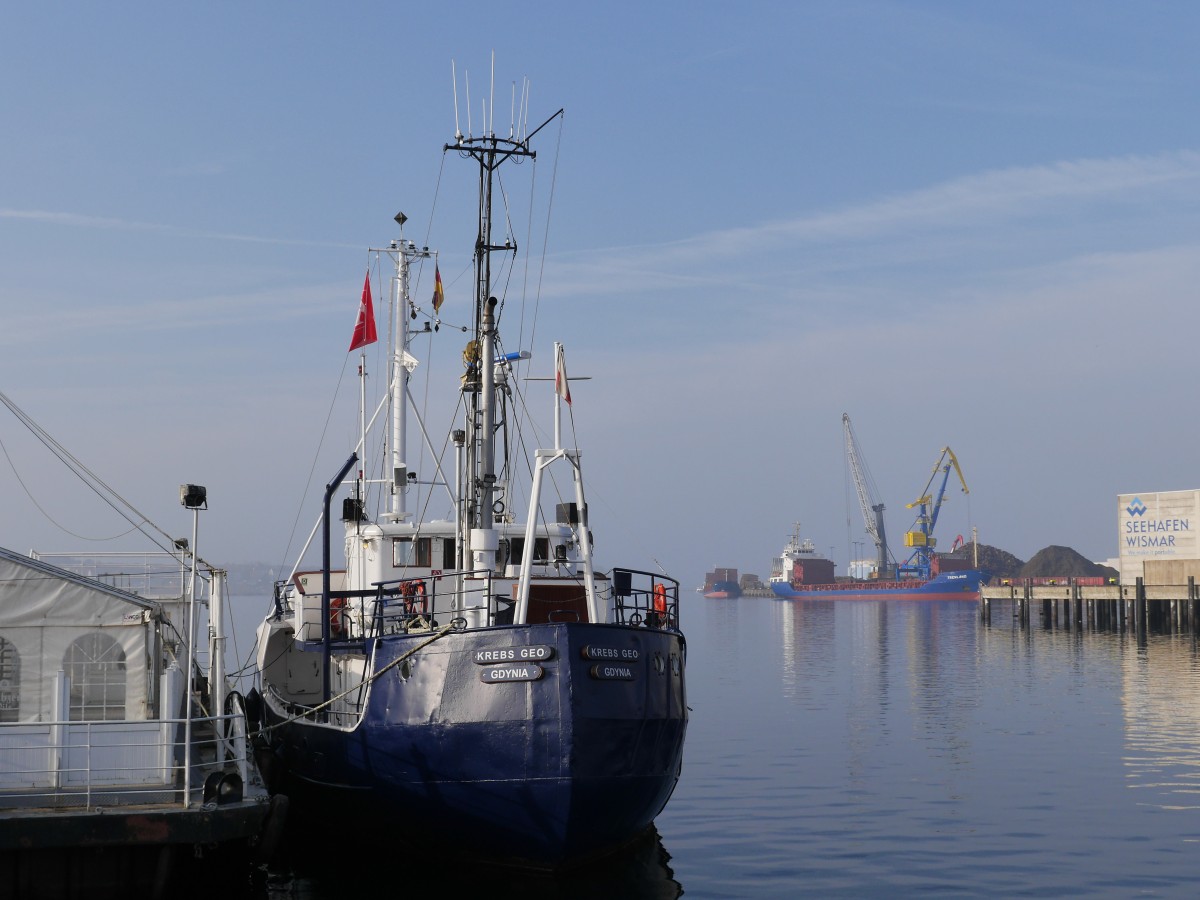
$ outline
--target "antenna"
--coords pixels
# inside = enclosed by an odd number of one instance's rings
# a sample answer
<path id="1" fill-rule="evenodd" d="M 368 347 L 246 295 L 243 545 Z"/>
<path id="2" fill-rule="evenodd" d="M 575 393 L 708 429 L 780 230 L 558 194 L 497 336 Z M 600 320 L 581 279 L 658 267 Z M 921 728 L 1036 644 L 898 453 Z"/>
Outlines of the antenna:
<path id="1" fill-rule="evenodd" d="M 516 120 L 515 116 L 516 112 L 516 83 L 512 82 L 512 95 L 510 113 L 510 140 L 514 139 L 516 134 L 515 130 Z"/>
<path id="2" fill-rule="evenodd" d="M 527 77 L 523 77 L 521 88 L 521 98 L 517 116 L 518 131 L 517 136 L 521 141 L 524 137 L 524 121 L 526 114 L 526 109 L 528 81 Z"/>
<path id="3" fill-rule="evenodd" d="M 468 136 L 473 137 L 473 131 L 471 121 L 470 99 L 469 82 L 469 71 L 464 70 L 464 74 L 466 98 L 466 104 L 468 119 Z"/>
<path id="4" fill-rule="evenodd" d="M 524 109 L 522 125 L 522 142 L 527 141 L 528 127 L 528 115 L 530 107 L 530 101 L 531 83 L 527 76 L 524 79 Z"/>
<path id="5" fill-rule="evenodd" d="M 486 118 L 488 136 L 494 137 L 494 92 L 495 84 L 494 73 L 495 53 L 493 49 L 491 56 L 490 93 L 488 107 L 491 113 Z"/>
<path id="6" fill-rule="evenodd" d="M 456 140 L 461 141 L 463 136 L 459 122 L 459 117 L 457 91 L 456 76 L 456 63 L 452 58 L 452 85 L 454 98 L 455 130 Z"/>

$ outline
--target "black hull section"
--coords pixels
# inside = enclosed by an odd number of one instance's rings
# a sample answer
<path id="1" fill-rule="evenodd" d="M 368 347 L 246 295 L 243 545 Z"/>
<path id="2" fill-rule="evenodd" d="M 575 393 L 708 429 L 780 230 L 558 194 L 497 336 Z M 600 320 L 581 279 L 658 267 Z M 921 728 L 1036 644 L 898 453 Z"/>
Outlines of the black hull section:
<path id="1" fill-rule="evenodd" d="M 270 744 L 295 816 L 322 819 L 345 833 L 389 841 L 401 837 L 445 854 L 555 869 L 609 853 L 645 833 L 672 793 L 680 773 L 687 714 L 684 680 L 686 646 L 681 634 L 631 626 L 559 623 L 451 632 L 384 673 L 371 687 L 365 719 L 352 731 L 300 720 L 272 729 Z M 377 672 L 427 638 L 428 634 L 388 636 L 376 642 L 373 670 Z M 267 724 L 278 724 L 283 710 L 266 703 Z M 534 663 L 520 659 L 524 655 L 548 657 Z"/>

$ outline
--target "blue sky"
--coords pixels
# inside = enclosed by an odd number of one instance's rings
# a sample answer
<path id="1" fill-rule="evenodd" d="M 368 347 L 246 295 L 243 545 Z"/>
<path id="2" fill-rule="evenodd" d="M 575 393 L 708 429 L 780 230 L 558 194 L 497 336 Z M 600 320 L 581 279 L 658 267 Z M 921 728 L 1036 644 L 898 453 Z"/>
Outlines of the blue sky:
<path id="1" fill-rule="evenodd" d="M 0 387 L 79 458 L 168 531 L 188 531 L 177 485 L 204 482 L 211 492 L 202 553 L 217 562 L 282 561 L 295 529 L 306 532 L 317 509 L 306 482 L 324 483 L 347 453 L 345 422 L 313 457 L 346 356 L 368 249 L 396 236 L 392 215 L 407 212 L 406 235 L 440 250 L 449 314 L 467 314 L 475 173 L 440 148 L 454 136 L 453 59 L 463 108 L 467 72 L 476 126 L 495 51 L 497 122 L 507 123 L 512 82 L 530 79 L 532 125 L 564 107 L 565 117 L 540 135 L 538 166 L 513 175 L 514 196 L 554 199 L 548 235 L 528 231 L 541 285 L 533 374 L 549 372 L 549 342 L 561 338 L 580 382 L 574 401 L 602 564 L 662 565 L 691 584 L 717 564 L 765 574 L 794 522 L 841 562 L 864 533 L 846 479 L 840 415 L 849 412 L 896 537 L 944 445 L 956 451 L 972 493 L 952 491 L 937 531 L 945 544 L 976 525 L 981 540 L 1027 558 L 1050 543 L 1071 546 L 1095 560 L 1116 555 L 1116 494 L 1200 487 L 1193 449 L 1200 434 L 1193 389 L 1200 231 L 1200 126 L 1194 46 L 1200 12 L 1189 3 L 660 3 L 387 6 L 293 3 L 10 5 L 0 37 Z M 122 530 L 4 415 L 0 545 L 64 550 Z M 461 339 L 449 334 L 426 366 L 451 378 Z"/>

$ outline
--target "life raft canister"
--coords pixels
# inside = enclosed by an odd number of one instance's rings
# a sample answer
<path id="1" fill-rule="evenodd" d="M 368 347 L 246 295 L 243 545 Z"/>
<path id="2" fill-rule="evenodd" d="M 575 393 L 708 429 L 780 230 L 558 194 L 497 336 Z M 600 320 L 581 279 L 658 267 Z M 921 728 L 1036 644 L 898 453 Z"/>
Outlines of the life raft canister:
<path id="1" fill-rule="evenodd" d="M 667 609 L 665 584 L 661 583 L 656 583 L 653 588 L 654 602 L 654 608 L 656 612 L 665 615 Z"/>

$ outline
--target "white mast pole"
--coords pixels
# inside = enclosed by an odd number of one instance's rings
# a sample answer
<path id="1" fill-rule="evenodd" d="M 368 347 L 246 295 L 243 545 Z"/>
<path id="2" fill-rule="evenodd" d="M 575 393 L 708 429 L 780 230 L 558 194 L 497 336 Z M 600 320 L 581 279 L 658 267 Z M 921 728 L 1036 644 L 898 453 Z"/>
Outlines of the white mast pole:
<path id="1" fill-rule="evenodd" d="M 554 447 L 556 451 L 562 450 L 561 437 L 561 405 L 562 397 L 558 383 L 558 378 L 566 378 L 565 372 L 561 364 L 563 350 L 561 342 L 554 342 L 555 375 L 554 435 Z"/>
<path id="2" fill-rule="evenodd" d="M 364 349 L 360 354 L 359 376 L 360 380 L 360 436 L 361 458 L 356 491 L 360 500 L 365 504 L 365 483 L 366 473 L 369 469 L 366 459 L 366 432 L 367 428 L 366 411 L 366 354 Z"/>
<path id="3" fill-rule="evenodd" d="M 408 370 L 403 363 L 403 356 L 407 341 L 407 306 L 409 295 L 407 248 L 402 238 L 397 251 L 397 272 L 393 305 L 395 345 L 392 351 L 392 395 L 390 399 L 392 406 L 392 471 L 393 475 L 392 512 L 399 521 L 407 516 L 406 421 Z"/>

